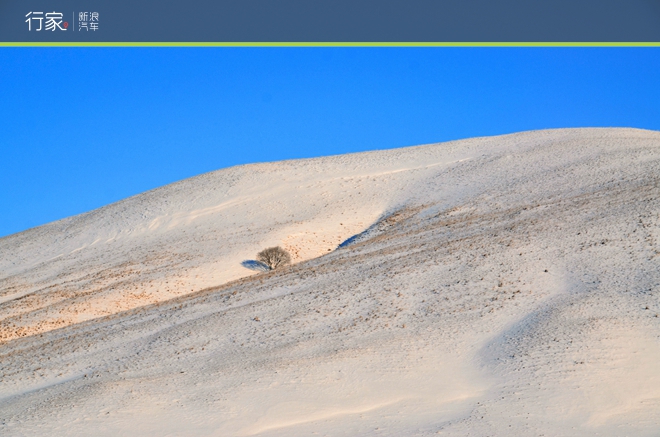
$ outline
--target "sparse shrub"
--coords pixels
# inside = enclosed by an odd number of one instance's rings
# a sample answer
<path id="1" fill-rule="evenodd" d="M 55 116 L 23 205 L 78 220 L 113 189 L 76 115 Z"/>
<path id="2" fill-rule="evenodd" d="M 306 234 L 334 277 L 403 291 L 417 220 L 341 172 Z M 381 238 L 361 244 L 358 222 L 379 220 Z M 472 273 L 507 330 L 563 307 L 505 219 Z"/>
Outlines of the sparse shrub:
<path id="1" fill-rule="evenodd" d="M 291 258 L 288 252 L 282 248 L 278 246 L 265 249 L 257 254 L 257 260 L 268 266 L 271 271 L 279 267 L 291 263 Z"/>

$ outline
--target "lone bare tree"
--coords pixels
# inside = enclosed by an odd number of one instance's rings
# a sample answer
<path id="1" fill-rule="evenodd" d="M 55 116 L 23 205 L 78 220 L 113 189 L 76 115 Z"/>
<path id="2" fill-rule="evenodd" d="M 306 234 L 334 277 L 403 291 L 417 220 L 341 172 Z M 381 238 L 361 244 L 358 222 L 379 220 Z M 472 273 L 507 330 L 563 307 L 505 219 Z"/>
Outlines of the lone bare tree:
<path id="1" fill-rule="evenodd" d="M 291 260 L 289 253 L 285 250 L 278 246 L 265 249 L 257 254 L 257 260 L 263 263 L 268 266 L 271 271 L 283 265 L 289 264 Z"/>

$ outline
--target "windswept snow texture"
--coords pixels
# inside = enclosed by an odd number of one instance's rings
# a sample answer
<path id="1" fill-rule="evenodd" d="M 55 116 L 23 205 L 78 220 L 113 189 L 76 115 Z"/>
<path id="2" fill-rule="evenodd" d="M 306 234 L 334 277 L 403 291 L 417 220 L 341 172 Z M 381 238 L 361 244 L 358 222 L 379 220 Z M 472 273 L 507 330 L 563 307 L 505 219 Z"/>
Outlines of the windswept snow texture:
<path id="1" fill-rule="evenodd" d="M 221 170 L 166 186 L 96 210 L 0 239 L 0 435 L 7 436 L 432 436 L 658 436 L 660 431 L 660 133 L 633 129 L 561 129 L 315 159 L 242 166 Z M 264 248 L 279 245 L 290 250 L 294 264 L 271 272 L 254 271 L 240 264 Z"/>

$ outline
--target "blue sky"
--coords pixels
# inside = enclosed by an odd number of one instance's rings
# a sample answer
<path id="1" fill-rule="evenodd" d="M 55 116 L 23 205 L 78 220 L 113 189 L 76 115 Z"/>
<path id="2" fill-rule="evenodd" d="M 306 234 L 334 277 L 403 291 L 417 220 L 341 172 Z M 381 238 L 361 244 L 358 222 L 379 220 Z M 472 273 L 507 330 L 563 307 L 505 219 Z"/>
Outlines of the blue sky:
<path id="1" fill-rule="evenodd" d="M 0 53 L 0 147 L 3 156 L 0 166 L 0 237 L 58 219 L 85 212 L 141 192 L 205 172 L 239 164 L 366 151 L 543 128 L 610 126 L 660 130 L 660 48 L 1 48 Z"/>

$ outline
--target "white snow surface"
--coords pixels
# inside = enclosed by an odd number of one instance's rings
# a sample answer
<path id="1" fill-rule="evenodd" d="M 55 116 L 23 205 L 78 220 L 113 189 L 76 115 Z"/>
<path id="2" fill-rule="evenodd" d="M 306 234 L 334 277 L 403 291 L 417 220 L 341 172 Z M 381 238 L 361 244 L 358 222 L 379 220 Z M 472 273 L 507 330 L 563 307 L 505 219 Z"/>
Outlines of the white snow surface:
<path id="1" fill-rule="evenodd" d="M 171 184 L 92 211 L 0 239 L 0 435 L 5 436 L 551 436 L 658 436 L 660 431 L 660 132 L 616 128 L 547 130 L 364 153 L 232 167 Z M 294 264 L 271 272 L 256 272 L 240 265 L 262 249 L 277 244 L 291 251 Z"/>

